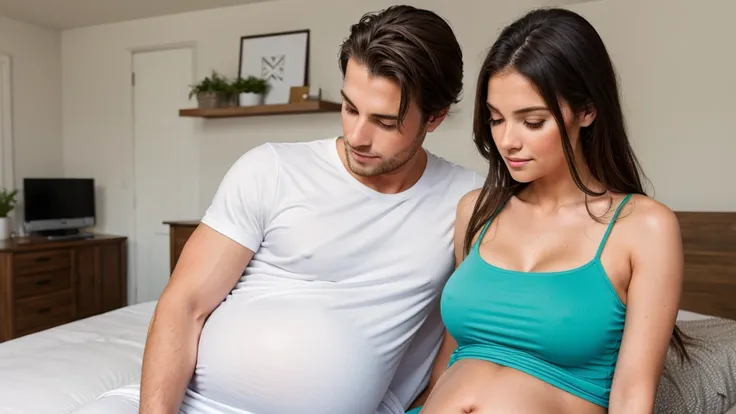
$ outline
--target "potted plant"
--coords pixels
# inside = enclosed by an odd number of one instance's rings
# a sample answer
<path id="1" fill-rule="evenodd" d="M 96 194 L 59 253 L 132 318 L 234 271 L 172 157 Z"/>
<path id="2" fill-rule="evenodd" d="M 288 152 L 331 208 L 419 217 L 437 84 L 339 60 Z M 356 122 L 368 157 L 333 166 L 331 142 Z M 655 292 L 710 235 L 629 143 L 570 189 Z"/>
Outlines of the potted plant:
<path id="1" fill-rule="evenodd" d="M 234 94 L 237 95 L 240 106 L 247 106 L 262 105 L 268 88 L 268 85 L 265 79 L 258 78 L 254 76 L 249 76 L 245 78 L 240 77 L 233 83 L 232 88 Z"/>
<path id="2" fill-rule="evenodd" d="M 0 191 L 0 239 L 10 239 L 10 225 L 8 215 L 16 206 L 16 202 L 17 190 L 10 191 L 3 188 Z"/>
<path id="3" fill-rule="evenodd" d="M 206 77 L 196 84 L 190 86 L 190 91 L 189 98 L 196 96 L 199 108 L 214 108 L 232 106 L 231 91 L 231 85 L 227 78 L 219 74 L 215 71 L 212 71 L 211 75 Z"/>

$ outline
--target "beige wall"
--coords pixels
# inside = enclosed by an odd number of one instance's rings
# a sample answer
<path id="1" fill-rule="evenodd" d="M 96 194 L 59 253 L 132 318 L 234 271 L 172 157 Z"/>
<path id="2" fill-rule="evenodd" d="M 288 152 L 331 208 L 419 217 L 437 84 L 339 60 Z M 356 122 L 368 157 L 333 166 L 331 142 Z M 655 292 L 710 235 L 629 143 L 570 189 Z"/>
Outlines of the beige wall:
<path id="1" fill-rule="evenodd" d="M 9 56 L 11 60 L 12 96 L 12 119 L 14 155 L 14 174 L 16 186 L 20 187 L 25 176 L 55 176 L 63 174 L 61 102 L 61 34 L 57 31 L 42 28 L 19 22 L 0 16 L 0 52 Z M 15 218 L 21 219 L 22 205 L 15 212 Z"/>
<path id="2" fill-rule="evenodd" d="M 653 182 L 657 198 L 679 210 L 736 210 L 736 192 L 727 190 L 726 178 L 735 176 L 736 168 L 727 157 L 736 152 L 736 140 L 727 122 L 731 113 L 736 112 L 736 101 L 726 98 L 726 90 L 736 91 L 732 74 L 736 72 L 736 61 L 730 41 L 736 37 L 736 30 L 729 20 L 736 11 L 736 4 L 729 0 L 604 0 L 587 2 L 535 0 L 507 2 L 422 0 L 409 2 L 436 10 L 450 20 L 464 49 L 467 76 L 464 99 L 450 119 L 430 138 L 427 147 L 445 157 L 483 172 L 486 167 L 476 155 L 471 142 L 470 128 L 474 80 L 483 55 L 501 26 L 529 7 L 564 3 L 587 16 L 598 27 L 610 49 L 621 77 L 631 136 L 646 171 Z M 133 165 L 130 65 L 132 49 L 187 42 L 196 43 L 198 77 L 213 69 L 235 76 L 238 60 L 238 38 L 243 35 L 307 28 L 311 29 L 311 83 L 321 86 L 326 98 L 337 100 L 341 81 L 336 62 L 337 47 L 350 26 L 363 12 L 388 6 L 390 1 L 285 0 L 66 31 L 62 36 L 63 124 L 63 153 L 65 174 L 93 176 L 105 190 L 101 206 L 101 230 L 132 235 Z M 262 142 L 273 140 L 308 140 L 340 134 L 339 114 L 198 121 L 198 136 L 201 141 L 201 182 L 200 209 L 204 210 L 224 172 L 241 153 Z M 347 13 L 337 12 L 335 4 L 347 4 Z"/>
<path id="3" fill-rule="evenodd" d="M 630 135 L 645 172 L 653 184 L 655 197 L 677 210 L 707 210 L 736 211 L 736 191 L 733 181 L 736 176 L 736 133 L 729 122 L 736 111 L 736 45 L 736 25 L 732 22 L 736 11 L 736 2 L 728 0 L 603 0 L 574 5 L 569 8 L 584 14 L 599 31 L 606 42 L 620 76 Z"/>
<path id="4" fill-rule="evenodd" d="M 94 176 L 105 192 L 101 207 L 101 231 L 131 234 L 134 228 L 132 211 L 134 174 L 130 74 L 131 50 L 192 41 L 196 44 L 198 78 L 214 69 L 233 77 L 236 73 L 239 55 L 239 38 L 244 35 L 307 28 L 311 30 L 310 74 L 312 83 L 320 85 L 326 98 L 338 101 L 341 81 L 336 59 L 338 46 L 348 32 L 349 25 L 358 20 L 362 12 L 383 8 L 393 2 L 381 0 L 342 2 L 332 0 L 297 1 L 285 0 L 65 31 L 62 40 L 63 59 L 64 161 L 66 174 Z M 200 209 L 204 209 L 226 169 L 241 153 L 262 142 L 274 140 L 308 140 L 340 134 L 339 114 L 232 119 L 198 122 L 198 135 L 201 142 L 201 184 Z M 496 27 L 529 6 L 539 4 L 532 0 L 509 2 L 504 6 L 492 6 L 485 2 L 474 5 L 472 9 L 449 6 L 442 0 L 413 1 L 436 10 L 451 20 L 464 47 L 469 76 L 475 76 L 484 48 L 488 47 Z M 481 170 L 484 166 L 475 155 L 469 137 L 471 90 L 467 99 L 455 110 L 455 114 L 430 138 L 429 147 L 451 159 Z M 346 5 L 347 12 L 339 13 L 334 5 Z M 285 8 L 294 11 L 289 15 L 284 13 Z"/>

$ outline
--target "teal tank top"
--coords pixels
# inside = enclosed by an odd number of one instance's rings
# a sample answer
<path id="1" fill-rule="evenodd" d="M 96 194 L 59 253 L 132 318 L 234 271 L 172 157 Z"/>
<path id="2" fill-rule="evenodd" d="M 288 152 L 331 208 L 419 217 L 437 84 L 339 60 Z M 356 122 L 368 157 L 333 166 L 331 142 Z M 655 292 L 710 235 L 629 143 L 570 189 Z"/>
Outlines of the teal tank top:
<path id="1" fill-rule="evenodd" d="M 615 211 L 594 257 L 588 263 L 573 269 L 556 272 L 522 272 L 503 269 L 486 262 L 479 254 L 478 246 L 493 219 L 484 225 L 479 236 L 466 257 L 448 280 L 441 297 L 441 313 L 446 328 L 458 344 L 449 361 L 449 366 L 461 359 L 476 359 L 488 361 L 519 370 L 599 406 L 608 407 L 610 390 L 624 328 L 626 308 L 619 298 L 600 261 L 601 253 L 621 209 L 632 195 L 627 195 Z"/>

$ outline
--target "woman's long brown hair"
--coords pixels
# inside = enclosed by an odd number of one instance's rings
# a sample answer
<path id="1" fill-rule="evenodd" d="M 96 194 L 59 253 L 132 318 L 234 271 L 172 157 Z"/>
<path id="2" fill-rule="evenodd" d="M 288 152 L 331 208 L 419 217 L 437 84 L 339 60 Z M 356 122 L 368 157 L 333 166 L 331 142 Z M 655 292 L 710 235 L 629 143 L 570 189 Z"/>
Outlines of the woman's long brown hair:
<path id="1" fill-rule="evenodd" d="M 530 12 L 503 30 L 484 60 L 477 83 L 473 128 L 474 142 L 482 157 L 488 161 L 489 171 L 473 210 L 464 240 L 464 248 L 467 255 L 476 235 L 509 198 L 519 193 L 526 185 L 513 179 L 495 145 L 489 126 L 490 115 L 487 105 L 489 79 L 495 74 L 512 69 L 526 77 L 537 89 L 555 118 L 562 137 L 563 150 L 574 182 L 588 196 L 600 196 L 610 192 L 646 195 L 643 184 L 641 168 L 629 142 L 619 96 L 615 71 L 604 43 L 590 23 L 578 14 L 564 9 L 546 8 Z M 566 102 L 575 114 L 592 107 L 596 112 L 596 118 L 589 127 L 581 128 L 579 144 L 593 177 L 604 186 L 605 192 L 595 192 L 584 185 L 575 165 L 573 151 L 562 116 L 559 100 Z M 675 326 L 671 343 L 681 360 L 689 358 L 685 345 L 686 336 Z M 598 220 L 591 212 L 586 202 L 589 215 Z"/>

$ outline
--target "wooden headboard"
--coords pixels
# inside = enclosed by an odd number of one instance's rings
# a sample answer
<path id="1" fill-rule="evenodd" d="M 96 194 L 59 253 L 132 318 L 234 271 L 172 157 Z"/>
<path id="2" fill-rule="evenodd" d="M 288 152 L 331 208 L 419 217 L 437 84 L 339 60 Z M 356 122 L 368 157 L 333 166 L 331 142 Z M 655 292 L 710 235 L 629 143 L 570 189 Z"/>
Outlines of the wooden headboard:
<path id="1" fill-rule="evenodd" d="M 736 320 L 736 212 L 677 212 L 683 240 L 685 258 L 684 283 L 681 304 L 681 308 L 693 312 L 723 317 Z"/>

